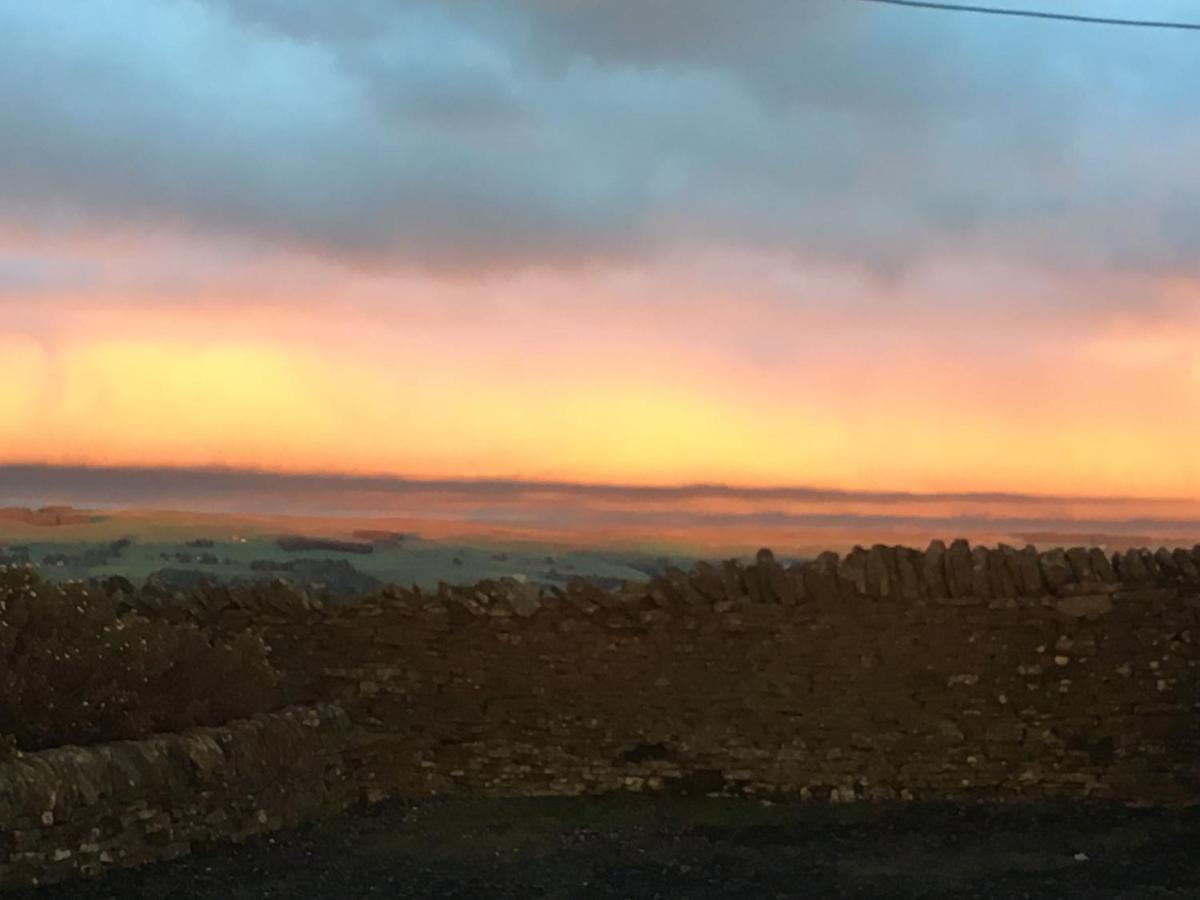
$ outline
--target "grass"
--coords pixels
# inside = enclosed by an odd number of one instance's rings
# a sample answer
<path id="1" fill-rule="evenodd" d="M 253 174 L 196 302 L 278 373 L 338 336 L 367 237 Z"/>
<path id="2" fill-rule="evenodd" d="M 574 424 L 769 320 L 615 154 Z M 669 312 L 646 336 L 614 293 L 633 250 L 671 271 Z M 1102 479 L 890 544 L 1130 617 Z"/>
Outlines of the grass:
<path id="1" fill-rule="evenodd" d="M 346 560 L 359 571 L 384 583 L 417 584 L 424 589 L 434 590 L 439 582 L 464 583 L 519 574 L 542 581 L 579 575 L 643 581 L 645 575 L 635 567 L 652 559 L 642 554 L 619 554 L 608 551 L 554 551 L 535 546 L 501 551 L 492 546 L 411 539 L 395 545 L 378 545 L 370 555 L 325 552 L 289 553 L 276 546 L 274 535 L 239 528 L 218 530 L 212 526 L 186 528 L 176 524 L 136 520 L 108 520 L 87 525 L 54 528 L 0 527 L 0 548 L 16 545 L 29 546 L 34 563 L 49 554 L 77 555 L 129 535 L 134 542 L 107 565 L 86 567 L 46 566 L 42 573 L 51 580 L 98 578 L 118 575 L 139 583 L 159 568 L 186 568 L 213 574 L 220 579 L 269 577 L 249 567 L 254 560 L 288 561 L 300 558 Z M 222 564 L 177 563 L 175 553 L 193 554 L 212 553 Z M 195 537 L 214 541 L 214 547 L 201 549 L 186 546 Z"/>

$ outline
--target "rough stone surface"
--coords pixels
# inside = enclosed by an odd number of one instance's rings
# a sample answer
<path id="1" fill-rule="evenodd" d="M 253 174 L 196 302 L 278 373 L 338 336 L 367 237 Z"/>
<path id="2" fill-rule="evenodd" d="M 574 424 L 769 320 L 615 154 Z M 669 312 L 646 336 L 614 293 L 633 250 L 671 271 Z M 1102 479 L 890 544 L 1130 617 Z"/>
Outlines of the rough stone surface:
<path id="1" fill-rule="evenodd" d="M 1107 594 L 1098 594 L 1096 595 L 1079 595 L 1065 597 L 1057 601 L 1056 605 L 1060 612 L 1070 616 L 1081 618 L 1097 618 L 1112 611 L 1114 607 L 1112 597 Z"/>
<path id="2" fill-rule="evenodd" d="M 1148 573 L 1149 580 L 1155 583 L 1161 582 L 1167 575 L 1160 567 L 1157 557 L 1156 552 L 1148 549 L 1141 549 L 1138 553 L 1144 567 Z"/>
<path id="3" fill-rule="evenodd" d="M 990 582 L 990 568 L 989 560 L 990 554 L 987 548 L 978 546 L 971 550 L 971 595 L 984 600 L 990 599 L 994 596 Z"/>
<path id="4" fill-rule="evenodd" d="M 1042 575 L 1040 563 L 1040 556 L 1034 546 L 1027 546 L 1016 554 L 1014 558 L 1017 573 L 1016 580 L 1022 596 L 1036 597 L 1042 595 L 1047 589 Z"/>
<path id="5" fill-rule="evenodd" d="M 805 572 L 805 579 L 809 594 L 819 603 L 826 606 L 832 606 L 838 603 L 840 598 L 837 574 L 838 557 L 836 553 L 828 552 L 819 555 L 816 560 L 808 565 Z"/>
<path id="6" fill-rule="evenodd" d="M 1063 588 L 1077 580 L 1065 551 L 1060 548 L 1056 548 L 1041 555 L 1040 562 L 1041 570 L 1046 583 L 1052 592 L 1057 593 Z"/>
<path id="7" fill-rule="evenodd" d="M 1182 548 L 1176 548 L 1173 552 L 1174 559 L 1182 580 L 1189 584 L 1195 584 L 1200 581 L 1200 569 L 1192 555 Z"/>
<path id="8" fill-rule="evenodd" d="M 1117 577 L 1111 559 L 1103 549 L 1093 547 L 1088 551 L 1089 559 L 1093 573 L 1098 580 L 1103 583 L 1116 583 Z"/>
<path id="9" fill-rule="evenodd" d="M 735 560 L 727 560 L 722 565 L 722 575 L 725 597 L 727 601 L 733 603 L 739 601 L 745 594 L 741 573 Z"/>
<path id="10" fill-rule="evenodd" d="M 792 584 L 785 571 L 769 549 L 763 548 L 757 554 L 757 567 L 761 584 L 761 593 L 766 601 L 790 606 L 795 605 L 797 601 Z"/>
<path id="11" fill-rule="evenodd" d="M 1200 803 L 1200 594 L 1178 552 L 1152 569 L 1153 552 L 1120 553 L 1111 581 L 1095 556 L 1050 551 L 972 548 L 957 540 L 948 549 L 936 542 L 924 553 L 882 546 L 840 558 L 831 552 L 784 570 L 771 553 L 760 553 L 751 567 L 733 560 L 607 590 L 578 578 L 557 589 L 508 579 L 440 588 L 435 596 L 390 586 L 356 605 L 328 609 L 280 590 L 222 590 L 164 599 L 130 598 L 146 614 L 181 618 L 226 632 L 249 630 L 266 640 L 291 701 L 308 707 L 254 720 L 136 743 L 44 751 L 0 765 L 0 885 L 168 858 L 210 841 L 242 837 L 367 798 L 440 794 L 585 794 L 703 787 L 704 792 L 847 800 L 1051 800 L 1075 798 L 1144 803 Z"/>
<path id="12" fill-rule="evenodd" d="M 868 596 L 867 577 L 867 552 L 861 547 L 856 546 L 838 561 L 838 574 L 839 584 L 843 598 L 852 602 L 855 598 Z"/>
<path id="13" fill-rule="evenodd" d="M 1011 547 L 1002 547 L 988 554 L 988 576 L 992 597 L 1002 598 L 1016 597 L 1018 593 L 1010 558 L 1013 552 Z"/>
<path id="14" fill-rule="evenodd" d="M 954 551 L 918 553 L 884 546 L 870 551 L 823 555 L 786 573 L 806 591 L 796 607 L 776 602 L 706 602 L 661 616 L 647 613 L 646 586 L 629 585 L 622 607 L 583 617 L 569 608 L 542 611 L 528 620 L 481 617 L 454 628 L 420 618 L 404 620 L 403 642 L 376 648 L 380 619 L 357 607 L 323 613 L 322 628 L 273 628 L 265 635 L 286 671 L 308 674 L 314 695 L 339 699 L 359 722 L 378 722 L 379 745 L 398 794 L 464 790 L 487 793 L 568 793 L 664 789 L 699 778 L 728 793 L 1029 799 L 1073 797 L 1168 803 L 1200 799 L 1200 726 L 1191 708 L 1196 701 L 1200 600 L 1174 580 L 1108 582 L 1088 549 L 1091 582 L 1079 582 L 1065 552 L 1001 549 L 979 554 L 957 541 Z M 990 600 L 968 595 L 938 601 L 938 574 L 954 570 L 956 590 L 973 589 L 975 572 L 986 573 Z M 311 660 L 333 657 L 350 647 L 353 669 L 315 675 Z M 904 559 L 918 572 L 915 600 L 905 598 Z M 749 567 L 729 562 L 725 581 L 745 584 Z M 714 573 L 699 566 L 690 579 L 710 592 Z M 367 699 L 354 687 L 366 676 L 383 688 Z M 1062 592 L 1050 596 L 1041 572 L 1049 571 Z M 396 755 L 421 759 L 419 767 L 396 767 Z M 757 574 L 774 560 L 761 554 L 752 566 Z"/>
<path id="15" fill-rule="evenodd" d="M 1092 582 L 1100 580 L 1094 571 L 1089 548 L 1079 547 L 1073 547 L 1066 550 L 1066 556 L 1075 581 L 1080 582 Z"/>
<path id="16" fill-rule="evenodd" d="M 1171 551 L 1166 548 L 1159 548 L 1155 551 L 1154 558 L 1156 563 L 1165 577 L 1175 579 L 1179 578 L 1181 574 L 1178 564 L 1177 564 Z"/>
<path id="17" fill-rule="evenodd" d="M 902 547 L 896 547 L 894 550 L 897 567 L 901 596 L 906 601 L 914 601 L 920 599 L 922 595 L 919 574 L 919 568 L 922 562 L 922 554 L 917 551 Z"/>
<path id="18" fill-rule="evenodd" d="M 922 582 L 929 599 L 935 600 L 942 600 L 949 597 L 945 573 L 945 563 L 946 547 L 943 541 L 935 540 L 929 546 L 924 555 L 921 567 Z"/>
<path id="19" fill-rule="evenodd" d="M 867 551 L 866 562 L 866 573 L 867 595 L 885 600 L 896 592 L 896 587 L 892 579 L 886 560 L 888 548 L 880 544 L 875 544 Z"/>
<path id="20" fill-rule="evenodd" d="M 974 596 L 973 588 L 972 563 L 971 551 L 967 541 L 963 539 L 958 539 L 952 542 L 945 555 L 945 573 L 948 590 L 951 597 L 957 598 Z"/>
<path id="21" fill-rule="evenodd" d="M 1148 583 L 1152 577 L 1143 562 L 1141 552 L 1135 549 L 1129 549 L 1122 554 L 1118 554 L 1116 559 L 1119 576 L 1119 581 L 1127 583 Z"/>
<path id="22" fill-rule="evenodd" d="M 345 809 L 360 799 L 350 752 L 352 726 L 344 710 L 331 704 L 259 716 L 218 728 L 205 728 L 133 742 L 121 742 L 85 748 L 65 747 L 23 755 L 0 765 L 0 889 L 62 880 L 179 856 L 198 846 L 292 826 Z"/>

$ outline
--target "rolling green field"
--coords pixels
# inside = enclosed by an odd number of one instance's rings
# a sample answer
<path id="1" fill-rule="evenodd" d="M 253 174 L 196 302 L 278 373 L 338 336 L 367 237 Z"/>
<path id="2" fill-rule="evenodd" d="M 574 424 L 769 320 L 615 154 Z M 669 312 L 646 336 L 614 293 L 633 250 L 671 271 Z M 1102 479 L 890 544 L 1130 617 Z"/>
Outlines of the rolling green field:
<path id="1" fill-rule="evenodd" d="M 435 589 L 439 581 L 464 584 L 504 576 L 522 576 L 540 583 L 560 584 L 577 575 L 602 580 L 638 580 L 669 565 L 689 566 L 691 558 L 637 551 L 577 549 L 540 543 L 472 539 L 468 542 L 425 539 L 408 533 L 398 540 L 373 540 L 371 553 L 339 552 L 328 550 L 287 551 L 276 540 L 279 535 L 301 533 L 308 537 L 348 539 L 345 533 L 329 535 L 316 530 L 289 531 L 279 523 L 248 520 L 183 521 L 172 518 L 97 516 L 88 524 L 48 527 L 0 521 L 0 562 L 32 562 L 51 580 L 102 578 L 119 575 L 139 584 L 164 569 L 197 572 L 221 582 L 262 579 L 292 574 L 277 567 L 302 561 L 338 561 L 377 581 Z"/>

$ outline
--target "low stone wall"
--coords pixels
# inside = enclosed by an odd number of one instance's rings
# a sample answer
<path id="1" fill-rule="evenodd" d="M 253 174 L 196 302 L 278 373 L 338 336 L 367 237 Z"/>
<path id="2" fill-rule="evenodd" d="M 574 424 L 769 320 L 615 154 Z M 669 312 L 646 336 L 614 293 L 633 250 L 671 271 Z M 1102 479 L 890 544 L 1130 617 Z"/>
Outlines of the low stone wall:
<path id="1" fill-rule="evenodd" d="M 1048 551 L 976 548 L 957 542 L 921 550 L 877 546 L 784 569 L 766 552 L 752 564 L 704 565 L 611 592 L 578 581 L 563 591 L 510 581 L 444 588 L 436 597 L 396 589 L 351 609 L 259 613 L 232 604 L 217 619 L 261 632 L 295 690 L 337 699 L 372 736 L 371 765 L 395 792 L 581 793 L 620 789 L 697 789 L 831 799 L 1034 800 L 1064 798 L 1157 803 L 1200 802 L 1200 554 L 1193 550 L 1133 551 L 1111 557 L 1096 548 Z"/>
<path id="2" fill-rule="evenodd" d="M 183 733 L 89 747 L 63 747 L 24 755 L 0 765 L 0 889 L 37 884 L 180 856 L 198 846 L 281 828 L 343 809 L 359 798 L 353 765 L 348 759 L 352 726 L 344 711 L 330 704 L 266 714 L 218 728 L 199 728 Z"/>
<path id="3" fill-rule="evenodd" d="M 198 843 L 241 837 L 340 809 L 360 797 L 440 793 L 573 794 L 623 790 L 678 790 L 788 796 L 838 802 L 866 799 L 1038 801 L 1056 798 L 1166 804 L 1200 803 L 1200 548 L 1106 554 L 1098 549 L 972 548 L 960 541 L 923 550 L 877 546 L 784 568 L 766 550 L 752 563 L 704 564 L 608 592 L 581 580 L 558 590 L 512 579 L 441 588 L 434 596 L 392 587 L 354 607 L 331 609 L 281 584 L 128 598 L 143 614 L 180 617 L 229 632 L 248 629 L 264 637 L 293 700 L 313 707 L 153 740 L 30 754 L 0 766 L 0 885 L 46 880 L 179 855 Z"/>

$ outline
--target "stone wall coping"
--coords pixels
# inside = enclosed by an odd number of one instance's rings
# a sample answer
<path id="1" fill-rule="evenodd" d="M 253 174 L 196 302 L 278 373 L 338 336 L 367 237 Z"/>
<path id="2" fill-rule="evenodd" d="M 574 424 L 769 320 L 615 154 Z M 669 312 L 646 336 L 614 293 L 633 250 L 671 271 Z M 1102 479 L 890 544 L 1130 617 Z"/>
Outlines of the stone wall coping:
<path id="1" fill-rule="evenodd" d="M 244 586 L 210 587 L 168 597 L 144 591 L 125 601 L 140 613 L 207 621 L 232 613 L 243 613 L 260 622 L 357 618 L 376 615 L 398 608 L 424 614 L 462 613 L 469 617 L 530 618 L 552 610 L 565 615 L 589 615 L 598 611 L 671 611 L 689 607 L 724 613 L 751 604 L 835 606 L 863 601 L 964 606 L 1010 601 L 1055 609 L 1067 616 L 1095 616 L 1131 601 L 1174 602 L 1200 592 L 1200 547 L 1139 549 L 1111 553 L 1097 546 L 1047 549 L 971 546 L 965 539 L 950 542 L 934 541 L 924 550 L 881 544 L 855 548 L 844 554 L 825 552 L 810 560 L 783 565 L 768 548 L 759 551 L 752 563 L 735 559 L 696 563 L 690 571 L 671 569 L 646 581 L 629 581 L 609 590 L 581 576 L 561 585 L 548 585 L 508 576 L 467 585 L 440 584 L 436 592 L 390 585 L 354 604 L 328 606 L 308 591 L 277 581 Z"/>
<path id="2" fill-rule="evenodd" d="M 338 734 L 350 731 L 350 720 L 343 708 L 333 703 L 310 706 L 295 706 L 212 727 L 199 727 L 176 733 L 159 734 L 140 740 L 128 740 L 84 746 L 64 746 L 21 754 L 0 764 L 0 831 L 25 825 L 50 825 L 69 818 L 74 810 L 111 800 L 134 803 L 142 798 L 181 789 L 200 789 L 247 766 L 264 765 L 272 756 L 262 751 L 272 745 L 286 749 L 287 743 L 304 741 L 306 732 Z"/>

